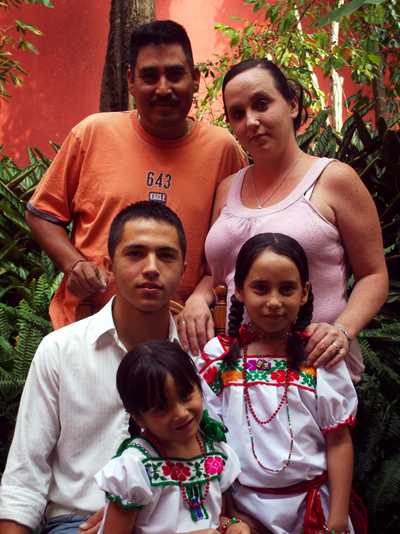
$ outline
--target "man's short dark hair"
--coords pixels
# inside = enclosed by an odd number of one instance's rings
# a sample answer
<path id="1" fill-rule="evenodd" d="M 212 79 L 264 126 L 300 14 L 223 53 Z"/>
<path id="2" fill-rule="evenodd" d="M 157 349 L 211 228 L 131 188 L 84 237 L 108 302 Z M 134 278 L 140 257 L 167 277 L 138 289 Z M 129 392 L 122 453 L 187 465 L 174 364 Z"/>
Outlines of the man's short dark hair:
<path id="1" fill-rule="evenodd" d="M 116 248 L 121 241 L 125 225 L 128 221 L 138 219 L 152 219 L 156 221 L 167 223 L 176 228 L 183 261 L 185 260 L 187 246 L 185 233 L 181 222 L 178 216 L 170 208 L 158 201 L 141 201 L 128 205 L 117 214 L 112 223 L 110 228 L 108 240 L 108 252 L 111 260 L 113 260 Z"/>
<path id="2" fill-rule="evenodd" d="M 190 41 L 185 29 L 179 24 L 170 20 L 163 21 L 155 21 L 144 25 L 138 28 L 131 36 L 129 50 L 130 67 L 133 77 L 138 55 L 141 48 L 153 44 L 159 46 L 176 44 L 181 46 L 188 62 L 192 74 L 194 67 L 193 55 Z"/>

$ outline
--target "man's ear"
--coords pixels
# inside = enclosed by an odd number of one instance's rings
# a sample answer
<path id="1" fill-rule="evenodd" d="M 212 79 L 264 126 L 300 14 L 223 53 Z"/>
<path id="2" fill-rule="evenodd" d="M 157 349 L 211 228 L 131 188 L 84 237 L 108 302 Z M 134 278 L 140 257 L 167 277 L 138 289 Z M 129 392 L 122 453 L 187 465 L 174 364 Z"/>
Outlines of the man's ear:
<path id="1" fill-rule="evenodd" d="M 183 278 L 187 268 L 188 263 L 186 261 L 183 263 L 181 276 L 180 278 L 180 282 L 181 282 Z"/>
<path id="2" fill-rule="evenodd" d="M 193 78 L 194 91 L 192 92 L 196 93 L 199 91 L 200 79 L 200 72 L 198 68 L 196 66 L 193 70 L 192 76 Z"/>
<path id="3" fill-rule="evenodd" d="M 110 281 L 115 281 L 115 277 L 112 260 L 111 259 L 109 256 L 105 256 L 103 260 L 103 263 L 104 269 L 108 276 Z"/>
<path id="4" fill-rule="evenodd" d="M 128 69 L 127 72 L 127 79 L 129 92 L 133 97 L 134 95 L 134 77 L 132 72 L 131 69 Z"/>
<path id="5" fill-rule="evenodd" d="M 242 303 L 244 302 L 243 297 L 243 292 L 239 287 L 235 286 L 235 295 L 238 301 Z"/>

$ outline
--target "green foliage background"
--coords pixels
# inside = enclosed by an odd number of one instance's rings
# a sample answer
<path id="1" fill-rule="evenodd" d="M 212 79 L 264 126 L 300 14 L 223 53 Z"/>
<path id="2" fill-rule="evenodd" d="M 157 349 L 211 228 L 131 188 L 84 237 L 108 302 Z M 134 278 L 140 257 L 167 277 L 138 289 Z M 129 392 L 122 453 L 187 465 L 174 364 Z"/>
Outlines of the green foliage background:
<path id="1" fill-rule="evenodd" d="M 11 83 L 16 86 L 21 86 L 23 83 L 22 79 L 27 73 L 18 61 L 13 58 L 13 53 L 14 49 L 29 50 L 37 54 L 38 52 L 34 45 L 26 39 L 28 34 L 42 35 L 42 32 L 33 25 L 22 22 L 21 20 L 15 19 L 11 25 L 6 25 L 0 24 L 0 104 L 2 99 L 6 101 L 10 96 L 6 89 L 5 84 Z M 49 0 L 0 0 L 0 12 L 7 13 L 12 8 L 20 9 L 25 4 L 41 4 L 46 7 L 52 8 L 53 6 Z"/>

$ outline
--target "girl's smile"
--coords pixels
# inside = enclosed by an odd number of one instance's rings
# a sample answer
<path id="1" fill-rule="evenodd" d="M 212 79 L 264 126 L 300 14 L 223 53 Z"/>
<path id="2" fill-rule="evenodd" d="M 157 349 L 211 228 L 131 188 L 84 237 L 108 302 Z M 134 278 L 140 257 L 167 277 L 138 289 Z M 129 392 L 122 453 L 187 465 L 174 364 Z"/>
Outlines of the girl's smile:
<path id="1" fill-rule="evenodd" d="M 155 436 L 168 455 L 182 455 L 181 451 L 189 450 L 188 457 L 193 456 L 193 447 L 198 454 L 198 445 L 195 437 L 203 414 L 203 410 L 201 394 L 197 386 L 193 384 L 190 391 L 185 391 L 177 387 L 177 385 L 172 376 L 169 372 L 166 377 L 164 394 L 166 398 L 155 405 L 139 417 L 133 417 L 141 428 L 146 428 L 151 434 Z"/>
<path id="2" fill-rule="evenodd" d="M 237 299 L 245 304 L 247 312 L 251 319 L 252 329 L 263 335 L 280 335 L 288 332 L 292 323 L 296 320 L 300 307 L 307 302 L 310 285 L 308 281 L 303 289 L 301 283 L 300 274 L 295 264 L 287 257 L 267 250 L 258 256 L 253 263 L 249 271 L 242 288 L 236 287 L 235 292 Z"/>

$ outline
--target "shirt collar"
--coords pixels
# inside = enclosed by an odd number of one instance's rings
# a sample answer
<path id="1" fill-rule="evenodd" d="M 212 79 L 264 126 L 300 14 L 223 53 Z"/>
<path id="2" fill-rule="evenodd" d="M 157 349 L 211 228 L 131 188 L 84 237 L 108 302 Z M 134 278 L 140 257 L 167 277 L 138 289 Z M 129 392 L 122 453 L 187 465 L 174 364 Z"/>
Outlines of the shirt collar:
<path id="1" fill-rule="evenodd" d="M 118 338 L 117 330 L 116 330 L 113 318 L 112 311 L 113 302 L 115 298 L 115 295 L 100 311 L 91 318 L 93 321 L 93 334 L 91 340 L 91 344 L 95 344 L 101 336 L 108 332 L 110 333 L 114 341 L 118 343 L 120 346 L 122 345 Z M 174 320 L 171 312 L 169 315 L 169 332 L 168 339 L 173 342 L 177 342 L 181 345 Z"/>

